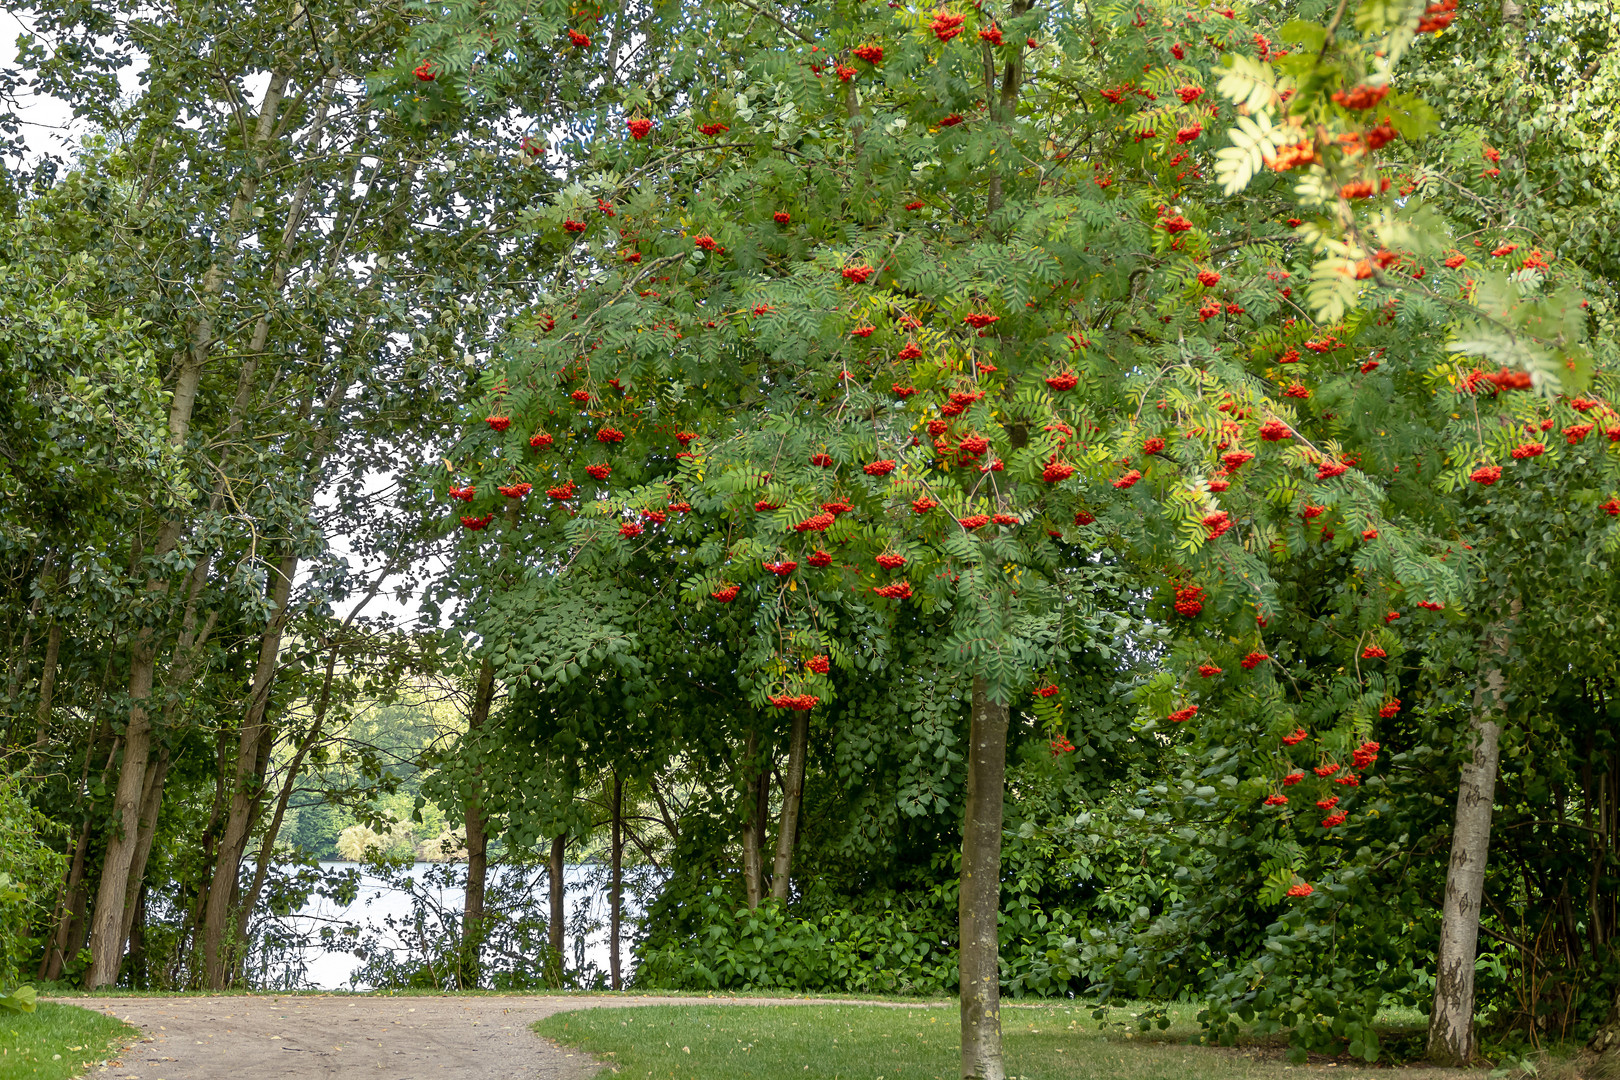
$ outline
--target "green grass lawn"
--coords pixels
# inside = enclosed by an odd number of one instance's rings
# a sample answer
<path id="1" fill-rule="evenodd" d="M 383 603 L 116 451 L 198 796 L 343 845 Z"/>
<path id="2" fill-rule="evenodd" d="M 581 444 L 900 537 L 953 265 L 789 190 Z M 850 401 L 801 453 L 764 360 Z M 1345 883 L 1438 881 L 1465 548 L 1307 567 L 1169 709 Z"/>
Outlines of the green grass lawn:
<path id="1" fill-rule="evenodd" d="M 894 1008 L 848 1005 L 794 1006 L 652 1006 L 633 1009 L 591 1009 L 555 1015 L 534 1025 L 538 1034 L 597 1055 L 614 1075 L 670 1080 L 955 1080 L 959 1074 L 958 1023 L 955 1007 Z M 1198 1030 L 1195 1006 L 1173 1008 L 1170 1029 L 1145 1034 L 1117 1023 L 1102 1031 L 1087 1006 L 1004 1007 L 1003 1024 L 1009 1076 L 1033 1080 L 1238 1080 L 1329 1075 L 1391 1076 L 1391 1069 L 1358 1069 L 1345 1062 L 1289 1066 L 1278 1044 L 1221 1049 L 1189 1044 Z M 1469 1074 L 1427 1069 L 1397 1069 L 1402 1080 L 1424 1080 Z M 1116 1011 L 1110 1019 L 1129 1022 L 1130 1015 Z"/>
<path id="2" fill-rule="evenodd" d="M 62 1080 L 78 1076 L 115 1054 L 121 1044 L 134 1038 L 138 1034 L 135 1028 L 100 1013 L 70 1005 L 42 1003 L 34 1013 L 0 1013 L 0 1080 Z"/>

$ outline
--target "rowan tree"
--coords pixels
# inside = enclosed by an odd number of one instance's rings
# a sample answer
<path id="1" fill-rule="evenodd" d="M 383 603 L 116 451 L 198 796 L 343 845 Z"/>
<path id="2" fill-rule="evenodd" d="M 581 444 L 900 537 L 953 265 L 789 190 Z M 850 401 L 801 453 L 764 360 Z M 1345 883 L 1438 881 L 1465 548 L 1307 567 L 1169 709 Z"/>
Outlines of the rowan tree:
<path id="1" fill-rule="evenodd" d="M 1423 416 L 1485 374 L 1453 354 L 1484 356 L 1497 385 L 1575 390 L 1588 375 L 1584 314 L 1545 256 L 1521 253 L 1509 274 L 1455 261 L 1445 200 L 1394 175 L 1435 123 L 1431 108 L 1398 88 L 1397 65 L 1418 40 L 1449 25 L 1456 5 L 1364 3 L 1352 11 L 1302 7 L 1292 22 L 1175 4 L 1057 12 L 1025 5 L 931 10 L 839 4 L 681 10 L 668 16 L 679 90 L 653 80 L 600 107 L 584 136 L 563 146 L 570 180 L 534 222 L 574 241 L 565 286 L 546 292 L 483 380 L 474 429 L 451 476 L 467 529 L 485 530 L 506 490 L 519 482 L 557 493 L 557 509 L 514 519 L 515 532 L 546 537 L 568 575 L 598 576 L 655 547 L 695 605 L 748 604 L 755 643 L 737 656 L 739 683 L 757 704 L 808 711 L 837 690 L 812 661 L 829 624 L 862 642 L 850 666 L 882 664 L 895 635 L 928 618 L 929 655 L 972 681 L 960 904 L 964 1076 L 1000 1077 L 996 928 L 1006 708 L 1074 653 L 1105 647 L 1106 624 L 1086 595 L 1100 569 L 1092 553 L 1109 537 L 1163 568 L 1171 618 L 1195 619 L 1210 605 L 1261 653 L 1263 624 L 1280 613 L 1274 565 L 1320 539 L 1328 506 L 1334 550 L 1376 588 L 1348 599 L 1345 618 L 1358 624 L 1394 590 L 1446 605 L 1466 592 L 1449 539 L 1387 490 L 1385 448 L 1362 449 L 1339 403 L 1396 383 L 1429 389 Z M 1145 731 L 1194 722 L 1206 687 L 1173 670 L 1143 696 Z M 1439 426 L 1445 462 L 1427 481 L 1454 489 L 1498 446 L 1460 423 Z M 1365 726 L 1361 683 L 1317 736 L 1347 754 Z M 495 84 L 477 47 L 443 56 L 471 87 Z M 1373 329 L 1392 316 L 1436 333 L 1377 345 Z"/>

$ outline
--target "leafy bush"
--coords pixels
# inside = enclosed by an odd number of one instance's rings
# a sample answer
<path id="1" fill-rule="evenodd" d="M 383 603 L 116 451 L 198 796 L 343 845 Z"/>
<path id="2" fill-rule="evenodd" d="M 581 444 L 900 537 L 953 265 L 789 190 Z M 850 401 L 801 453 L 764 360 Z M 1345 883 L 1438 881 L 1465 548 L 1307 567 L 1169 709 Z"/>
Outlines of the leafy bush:
<path id="1" fill-rule="evenodd" d="M 19 774 L 0 774 L 0 987 L 15 982 L 36 944 L 30 933 L 32 925 L 48 912 L 48 905 L 63 869 L 64 855 L 51 849 L 44 840 L 56 826 L 37 812 L 29 802 L 23 779 Z"/>

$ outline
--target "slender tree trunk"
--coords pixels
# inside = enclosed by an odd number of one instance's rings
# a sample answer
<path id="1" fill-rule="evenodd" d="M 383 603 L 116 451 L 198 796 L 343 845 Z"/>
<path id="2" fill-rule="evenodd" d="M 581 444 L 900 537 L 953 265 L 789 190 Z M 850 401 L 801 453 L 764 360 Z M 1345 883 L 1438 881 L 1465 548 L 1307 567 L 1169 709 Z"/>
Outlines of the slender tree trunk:
<path id="1" fill-rule="evenodd" d="M 100 883 L 90 929 L 91 966 L 86 974 L 86 988 L 95 989 L 115 982 L 123 954 L 125 913 L 129 875 L 135 857 L 152 734 L 150 716 L 146 707 L 152 692 L 155 667 L 155 643 L 149 630 L 139 631 L 132 652 L 129 693 L 132 704 L 124 738 L 123 758 L 113 804 L 113 824 L 102 866 Z"/>
<path id="2" fill-rule="evenodd" d="M 288 764 L 272 817 L 263 837 L 256 861 L 254 875 L 249 888 L 238 906 L 237 921 L 237 958 L 245 956 L 250 921 L 267 878 L 276 840 L 304 761 L 310 749 L 318 743 L 329 707 L 338 653 L 337 645 L 333 645 L 329 651 L 320 694 L 309 730 Z"/>
<path id="3" fill-rule="evenodd" d="M 616 991 L 622 989 L 620 944 L 622 911 L 623 809 L 623 779 L 616 770 L 612 778 L 611 815 L 610 884 L 610 964 L 611 988 Z"/>
<path id="4" fill-rule="evenodd" d="M 62 639 L 62 628 L 60 623 L 53 620 L 50 625 L 44 661 L 40 679 L 39 696 L 35 712 L 36 726 L 32 760 L 37 764 L 49 744 L 50 720 Z"/>
<path id="5" fill-rule="evenodd" d="M 763 872 L 764 820 L 760 807 L 767 792 L 768 769 L 759 765 L 759 739 L 756 731 L 750 730 L 746 745 L 744 767 L 747 777 L 744 794 L 745 821 L 742 836 L 744 882 L 748 907 L 752 910 L 758 907 L 763 895 Z"/>
<path id="6" fill-rule="evenodd" d="M 792 858 L 796 847 L 806 765 L 809 722 L 809 712 L 795 710 L 791 730 L 783 797 L 771 884 L 771 896 L 779 901 L 786 901 L 790 890 Z"/>
<path id="7" fill-rule="evenodd" d="M 485 819 L 480 800 L 481 771 L 475 769 L 464 805 L 464 819 L 468 866 L 462 925 L 462 952 L 460 978 L 464 987 L 477 987 L 481 974 L 481 950 L 485 934 L 484 911 L 487 876 L 487 858 L 488 838 Z M 472 708 L 468 720 L 467 742 L 472 743 L 478 740 L 488 718 L 494 694 L 494 670 L 492 661 L 486 657 L 481 665 Z"/>
<path id="8" fill-rule="evenodd" d="M 976 677 L 973 688 L 969 757 L 967 772 L 959 901 L 960 956 L 961 1075 L 970 1080 L 1005 1080 L 999 1012 L 999 891 L 1006 742 L 1009 720 L 1007 707 L 990 701 L 984 679 Z"/>
<path id="9" fill-rule="evenodd" d="M 155 838 L 157 819 L 161 808 L 164 785 L 170 765 L 170 752 L 165 746 L 159 753 L 149 772 L 147 784 L 143 794 L 138 836 L 129 871 L 126 894 L 138 898 L 144 879 L 144 872 Z M 127 940 L 136 914 L 136 904 L 132 903 L 128 908 L 121 936 Z"/>
<path id="10" fill-rule="evenodd" d="M 145 933 L 148 887 L 142 880 L 135 887 L 136 902 L 133 907 L 133 916 L 127 936 L 129 943 L 129 966 L 130 985 L 132 989 L 146 989 L 148 984 L 147 955 Z"/>
<path id="11" fill-rule="evenodd" d="M 555 969 L 553 985 L 560 987 L 563 982 L 563 973 L 566 969 L 565 950 L 566 913 L 565 908 L 565 858 L 567 843 L 567 834 L 559 834 L 551 840 L 548 867 L 549 908 L 548 943 Z"/>
<path id="12" fill-rule="evenodd" d="M 1505 686 L 1502 658 L 1508 644 L 1505 630 L 1498 624 L 1487 633 L 1486 650 L 1490 656 L 1475 692 L 1471 731 L 1473 742 L 1472 753 L 1461 772 L 1436 965 L 1436 983 L 1428 1040 L 1428 1058 L 1435 1063 L 1467 1067 L 1472 1062 L 1476 1048 L 1473 1018 L 1475 962 L 1499 757 L 1499 714 Z"/>
<path id="13" fill-rule="evenodd" d="M 265 783 L 261 762 L 268 748 L 263 745 L 272 734 L 266 719 L 275 673 L 278 666 L 283 630 L 289 609 L 292 581 L 298 561 L 294 555 L 282 557 L 271 590 L 273 615 L 261 635 L 258 661 L 251 687 L 248 706 L 238 734 L 236 761 L 225 823 L 203 920 L 204 983 L 210 989 L 222 989 L 228 984 L 231 965 L 224 949 L 230 916 L 239 892 L 236 888 L 253 823 L 261 812 Z"/>
<path id="14" fill-rule="evenodd" d="M 42 959 L 36 976 L 45 981 L 55 981 L 62 972 L 69 933 L 74 922 L 82 919 L 85 900 L 83 887 L 86 861 L 90 840 L 91 824 L 87 819 L 81 827 L 63 892 L 56 909 L 54 921 L 55 927 L 45 954 Z"/>

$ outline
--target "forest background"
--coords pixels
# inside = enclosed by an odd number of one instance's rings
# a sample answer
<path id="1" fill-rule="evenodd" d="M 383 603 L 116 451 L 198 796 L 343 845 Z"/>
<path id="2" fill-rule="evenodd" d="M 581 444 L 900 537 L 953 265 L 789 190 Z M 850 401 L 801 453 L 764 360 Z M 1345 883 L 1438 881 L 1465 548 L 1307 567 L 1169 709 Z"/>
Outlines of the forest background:
<path id="1" fill-rule="evenodd" d="M 999 994 L 1204 1001 L 1210 1037 L 1286 1030 L 1295 1047 L 1380 1055 L 1372 1017 L 1392 1003 L 1431 1008 L 1430 1054 L 1469 1061 L 1480 1029 L 1498 1043 L 1620 1045 L 1620 773 L 1613 730 L 1620 419 L 1613 401 L 1620 15 L 1583 0 L 939 7 L 867 4 L 599 6 L 505 0 L 435 6 L 333 2 L 242 12 L 209 5 L 33 4 L 0 94 L 11 106 L 0 224 L 0 602 L 5 605 L 0 981 L 209 989 L 250 983 L 281 943 L 266 917 L 355 885 L 320 859 L 446 857 L 467 897 L 439 942 L 374 971 L 385 986 L 626 986 L 655 987 L 963 994 L 965 1067 L 988 1077 Z M 602 973 L 570 964 L 564 866 L 601 866 L 612 952 Z M 42 94 L 67 104 L 84 133 L 70 153 L 38 153 L 17 103 Z M 644 923 L 621 927 L 628 876 L 649 905 Z"/>

